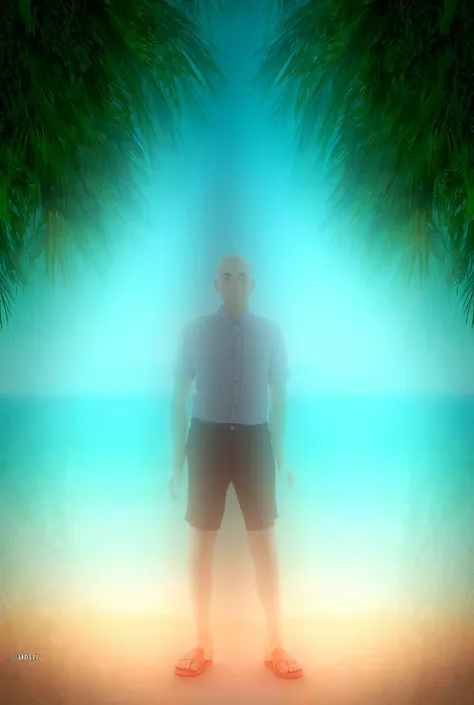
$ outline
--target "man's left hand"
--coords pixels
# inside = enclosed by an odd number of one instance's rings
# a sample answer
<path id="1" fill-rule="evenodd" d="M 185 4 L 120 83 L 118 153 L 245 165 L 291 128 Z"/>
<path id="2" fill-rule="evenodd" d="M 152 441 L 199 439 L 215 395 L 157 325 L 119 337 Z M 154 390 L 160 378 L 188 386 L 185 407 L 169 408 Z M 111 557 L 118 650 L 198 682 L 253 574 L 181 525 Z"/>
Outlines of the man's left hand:
<path id="1" fill-rule="evenodd" d="M 292 489 L 295 483 L 295 479 L 294 474 L 288 466 L 284 463 L 279 463 L 281 464 L 277 464 L 278 472 L 284 484 L 287 489 Z"/>

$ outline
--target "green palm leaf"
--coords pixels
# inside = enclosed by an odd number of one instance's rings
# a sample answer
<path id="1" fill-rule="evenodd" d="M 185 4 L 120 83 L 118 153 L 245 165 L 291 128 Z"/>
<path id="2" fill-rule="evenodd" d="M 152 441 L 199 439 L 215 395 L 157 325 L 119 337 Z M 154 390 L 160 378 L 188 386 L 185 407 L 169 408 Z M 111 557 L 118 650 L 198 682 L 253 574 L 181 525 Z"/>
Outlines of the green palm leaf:
<path id="1" fill-rule="evenodd" d="M 376 252 L 384 258 L 405 256 L 410 276 L 416 266 L 422 279 L 431 258 L 441 256 L 450 268 L 450 278 L 465 295 L 466 314 L 473 324 L 474 201 L 474 67 L 472 63 L 474 12 L 469 0 L 396 0 L 388 3 L 381 0 L 308 0 L 287 5 L 265 50 L 255 80 L 275 101 L 275 109 L 292 102 L 299 125 L 299 143 L 303 150 L 322 148 L 328 156 L 330 175 L 337 183 L 333 196 L 333 216 L 328 226 L 337 224 L 338 232 L 354 232 L 363 239 L 371 256 Z"/>
<path id="2" fill-rule="evenodd" d="M 123 216 L 126 206 L 139 207 L 140 199 L 137 184 L 145 167 L 148 153 L 154 145 L 164 145 L 177 138 L 181 114 L 187 109 L 197 119 L 205 118 L 207 101 L 222 77 L 214 58 L 215 51 L 200 16 L 189 3 L 157 0 L 4 0 L 0 36 L 0 326 L 7 318 L 17 289 L 27 272 L 28 252 L 43 253 L 53 274 L 58 263 L 64 271 L 76 250 L 93 254 L 104 244 L 113 216 Z"/>

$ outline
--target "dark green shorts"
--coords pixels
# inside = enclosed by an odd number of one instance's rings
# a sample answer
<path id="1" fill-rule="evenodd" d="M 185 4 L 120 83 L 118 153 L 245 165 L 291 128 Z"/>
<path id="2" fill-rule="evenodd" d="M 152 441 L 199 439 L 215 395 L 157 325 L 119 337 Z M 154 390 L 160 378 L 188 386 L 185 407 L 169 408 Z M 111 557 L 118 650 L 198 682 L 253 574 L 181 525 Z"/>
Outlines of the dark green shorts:
<path id="1" fill-rule="evenodd" d="M 226 498 L 228 487 L 232 482 L 241 509 L 247 530 L 256 531 L 272 527 L 277 516 L 275 481 L 275 463 L 269 427 L 267 423 L 252 426 L 235 424 L 211 424 L 192 419 L 187 441 L 188 481 L 188 500 L 186 520 L 192 527 L 203 530 L 214 531 L 220 528 L 225 509 Z"/>

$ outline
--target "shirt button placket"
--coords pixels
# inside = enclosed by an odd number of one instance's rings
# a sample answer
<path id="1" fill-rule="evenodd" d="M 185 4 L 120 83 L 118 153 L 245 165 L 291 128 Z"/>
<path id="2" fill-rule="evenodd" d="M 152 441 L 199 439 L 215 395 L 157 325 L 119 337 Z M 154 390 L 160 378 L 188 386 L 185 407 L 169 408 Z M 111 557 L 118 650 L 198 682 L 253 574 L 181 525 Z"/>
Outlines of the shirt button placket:
<path id="1" fill-rule="evenodd" d="M 234 382 L 233 387 L 232 417 L 233 421 L 236 421 L 237 411 L 237 397 L 239 390 L 242 365 L 242 339 L 240 327 L 240 323 L 235 320 L 234 325 L 235 358 Z"/>

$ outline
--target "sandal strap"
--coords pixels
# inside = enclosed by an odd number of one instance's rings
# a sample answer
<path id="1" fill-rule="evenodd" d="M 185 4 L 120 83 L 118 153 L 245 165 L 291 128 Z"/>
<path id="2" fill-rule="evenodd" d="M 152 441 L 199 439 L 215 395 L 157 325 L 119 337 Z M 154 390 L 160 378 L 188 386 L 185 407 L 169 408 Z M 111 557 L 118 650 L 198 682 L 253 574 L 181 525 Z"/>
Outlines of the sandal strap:
<path id="1" fill-rule="evenodd" d="M 182 656 L 180 660 L 188 660 L 201 661 L 205 662 L 205 653 L 203 649 L 199 647 L 195 647 L 188 652 Z"/>
<path id="2" fill-rule="evenodd" d="M 275 666 L 277 667 L 283 663 L 297 663 L 294 658 L 293 658 L 283 649 L 278 648 L 273 650 L 271 654 L 271 658 Z"/>

